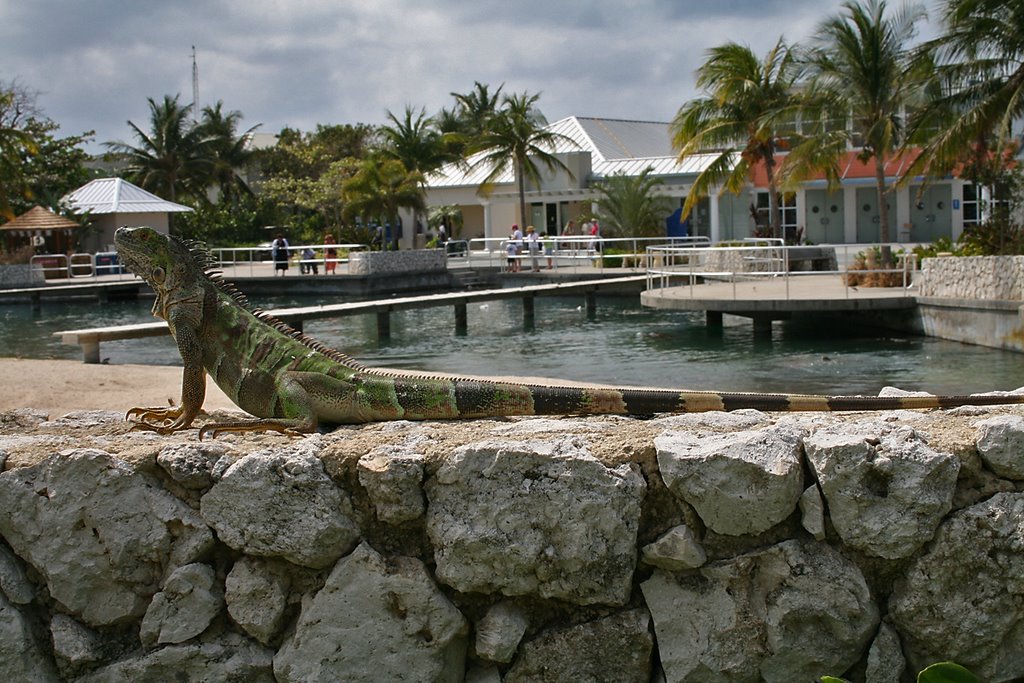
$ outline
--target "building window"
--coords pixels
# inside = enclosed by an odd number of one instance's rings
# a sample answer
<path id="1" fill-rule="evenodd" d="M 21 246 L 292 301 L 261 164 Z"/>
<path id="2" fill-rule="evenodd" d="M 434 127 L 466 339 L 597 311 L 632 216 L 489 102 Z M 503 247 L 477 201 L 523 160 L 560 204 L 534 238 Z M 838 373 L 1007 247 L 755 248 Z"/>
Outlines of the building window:
<path id="1" fill-rule="evenodd" d="M 782 226 L 786 235 L 794 233 L 797 227 L 796 193 L 781 193 L 778 195 Z M 766 229 L 771 223 L 769 200 L 769 193 L 765 191 L 757 191 L 756 215 L 757 227 Z"/>
<path id="2" fill-rule="evenodd" d="M 963 199 L 962 204 L 963 222 L 965 226 L 979 225 L 997 216 L 1002 212 L 1009 210 L 1009 202 L 1002 198 L 1010 195 L 1008 188 L 1002 185 L 997 185 L 992 191 L 986 187 L 972 183 L 965 183 L 963 187 Z"/>

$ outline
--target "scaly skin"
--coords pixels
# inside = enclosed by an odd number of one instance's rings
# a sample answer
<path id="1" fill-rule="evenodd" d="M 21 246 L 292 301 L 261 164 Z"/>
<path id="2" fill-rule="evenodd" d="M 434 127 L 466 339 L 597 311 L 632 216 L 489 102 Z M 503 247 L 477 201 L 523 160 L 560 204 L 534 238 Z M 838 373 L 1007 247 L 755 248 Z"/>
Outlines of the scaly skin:
<path id="1" fill-rule="evenodd" d="M 242 296 L 213 272 L 207 253 L 147 228 L 123 228 L 116 231 L 115 241 L 121 260 L 157 292 L 152 314 L 166 320 L 183 362 L 181 403 L 178 407 L 131 408 L 126 415 L 136 428 L 167 434 L 190 427 L 205 399 L 205 374 L 209 374 L 234 404 L 258 419 L 203 425 L 199 435 L 266 430 L 292 435 L 314 431 L 321 424 L 349 424 L 375 421 L 448 419 L 522 415 L 648 414 L 735 410 L 747 407 L 767 411 L 835 411 L 946 408 L 967 405 L 1024 404 L 1024 395 L 976 396 L 876 397 L 714 392 L 664 389 L 564 387 L 391 372 L 366 368 L 349 357 L 295 331 L 263 313 L 251 310 Z"/>

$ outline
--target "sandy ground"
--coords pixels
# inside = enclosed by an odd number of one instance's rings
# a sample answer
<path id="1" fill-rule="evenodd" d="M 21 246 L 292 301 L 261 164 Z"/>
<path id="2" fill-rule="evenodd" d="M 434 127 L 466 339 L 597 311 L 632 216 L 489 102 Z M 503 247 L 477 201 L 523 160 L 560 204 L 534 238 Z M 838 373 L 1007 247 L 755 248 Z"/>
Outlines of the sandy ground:
<path id="1" fill-rule="evenodd" d="M 0 378 L 3 378 L 0 393 L 0 411 L 22 408 L 32 408 L 46 412 L 53 418 L 78 410 L 102 410 L 125 411 L 132 407 L 147 406 L 166 406 L 171 401 L 176 404 L 180 403 L 181 368 L 165 366 L 87 364 L 70 360 L 39 360 L 0 358 Z M 227 397 L 212 381 L 207 381 L 206 411 L 222 409 L 237 409 Z"/>

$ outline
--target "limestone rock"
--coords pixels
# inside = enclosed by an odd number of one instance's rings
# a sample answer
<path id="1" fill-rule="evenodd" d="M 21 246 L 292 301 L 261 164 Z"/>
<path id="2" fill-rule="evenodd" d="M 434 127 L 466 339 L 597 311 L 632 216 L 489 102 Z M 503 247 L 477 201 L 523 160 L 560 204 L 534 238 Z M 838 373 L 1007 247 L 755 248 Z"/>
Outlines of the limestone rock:
<path id="1" fill-rule="evenodd" d="M 140 638 L 143 644 L 149 646 L 160 644 L 178 644 L 197 636 L 205 630 L 223 606 L 223 593 L 216 580 L 214 570 L 208 565 L 196 563 L 177 568 L 166 580 L 162 591 L 155 595 L 142 621 L 140 632 Z"/>
<path id="2" fill-rule="evenodd" d="M 877 634 L 869 649 L 865 675 L 865 680 L 871 683 L 900 683 L 902 675 L 906 667 L 906 663 L 902 653 L 899 636 L 893 627 L 884 621 L 880 626 Z"/>
<path id="3" fill-rule="evenodd" d="M 651 680 L 653 639 L 649 630 L 650 616 L 646 610 L 632 610 L 580 625 L 544 633 L 521 647 L 521 652 L 503 679 L 505 683 L 559 683 L 563 681 L 614 681 L 618 683 L 647 683 Z"/>
<path id="4" fill-rule="evenodd" d="M 51 616 L 50 631 L 53 648 L 61 674 L 66 679 L 74 679 L 84 670 L 104 659 L 107 649 L 102 635 L 62 613 L 56 613 Z"/>
<path id="5" fill-rule="evenodd" d="M 801 523 L 804 529 L 813 536 L 815 540 L 822 541 L 826 538 L 824 515 L 824 504 L 819 490 L 815 484 L 807 488 L 801 496 L 799 502 L 799 507 L 801 511 Z"/>
<path id="6" fill-rule="evenodd" d="M 21 560 L 14 555 L 4 546 L 0 544 L 0 591 L 15 605 L 25 605 L 32 601 L 34 594 L 34 590 L 25 573 Z"/>
<path id="7" fill-rule="evenodd" d="M 211 531 L 187 505 L 161 490 L 129 464 L 97 449 L 76 449 L 52 456 L 34 466 L 9 470 L 0 475 L 0 509 L 18 511 L 18 515 L 0 515 L 0 531 L 17 554 L 33 566 L 45 580 L 53 598 L 90 625 L 116 624 L 141 616 L 164 576 L 176 567 L 193 561 L 213 546 Z"/>
<path id="8" fill-rule="evenodd" d="M 366 489 L 379 521 L 390 524 L 399 524 L 419 518 L 425 513 L 425 502 L 422 489 L 424 475 L 423 456 L 405 451 L 386 447 L 375 450 L 359 459 L 357 468 L 360 484 Z"/>
<path id="9" fill-rule="evenodd" d="M 238 459 L 201 499 L 200 508 L 203 519 L 216 530 L 219 538 L 229 546 L 250 555 L 283 558 L 298 565 L 316 568 L 328 567 L 354 547 L 359 537 L 358 527 L 345 512 L 350 507 L 347 495 L 333 483 L 326 473 L 323 464 L 309 449 L 301 445 L 292 452 L 252 454 Z"/>
<path id="10" fill-rule="evenodd" d="M 433 582 L 420 561 L 410 558 L 384 558 L 366 544 L 361 544 L 348 556 L 338 562 L 321 590 L 304 604 L 293 634 L 280 649 L 274 659 L 274 672 L 280 683 L 300 681 L 345 681 L 349 683 L 404 680 L 411 675 L 422 681 L 461 681 L 464 675 L 467 623 L 461 614 L 444 596 Z"/>
<path id="11" fill-rule="evenodd" d="M 90 674 L 77 679 L 75 683 L 108 683 L 112 681 L 130 681 L 134 683 L 165 683 L 169 681 L 214 681 L 226 683 L 275 683 L 272 668 L 273 651 L 235 634 L 227 634 L 220 638 L 210 642 L 166 646 L 147 653 L 138 653 L 98 669 Z"/>
<path id="12" fill-rule="evenodd" d="M 248 634 L 264 644 L 269 644 L 278 634 L 282 626 L 287 604 L 289 585 L 287 577 L 269 567 L 266 562 L 257 558 L 241 557 L 234 565 L 225 580 L 225 599 L 230 617 Z"/>
<path id="13" fill-rule="evenodd" d="M 511 661 L 529 624 L 528 616 L 522 609 L 509 602 L 501 602 L 491 607 L 477 625 L 475 649 L 477 655 L 484 660 L 501 663 L 507 663 Z"/>
<path id="14" fill-rule="evenodd" d="M 985 464 L 998 476 L 1013 480 L 1024 480 L 1024 417 L 1017 415 L 999 415 L 981 421 L 975 424 L 979 431 L 976 441 L 977 450 Z"/>
<path id="15" fill-rule="evenodd" d="M 624 604 L 629 598 L 636 559 L 636 541 L 641 505 L 646 485 L 641 475 L 628 464 L 608 469 L 573 439 L 549 442 L 483 442 L 457 449 L 425 484 L 428 497 L 427 532 L 434 545 L 438 579 L 461 592 L 502 593 L 509 596 L 528 595 L 560 599 L 579 604 Z"/>
<path id="16" fill-rule="evenodd" d="M 955 512 L 941 525 L 932 543 L 908 568 L 904 579 L 897 582 L 890 600 L 890 615 L 902 639 L 904 650 L 912 667 L 920 668 L 935 661 L 952 660 L 967 667 L 985 680 L 1002 681 L 1024 677 L 1024 552 L 1024 493 L 999 493 L 986 501 Z"/>
<path id="17" fill-rule="evenodd" d="M 861 657 L 878 624 L 878 612 L 861 571 L 828 545 L 807 541 L 787 541 L 760 551 L 706 565 L 692 573 L 673 575 L 658 570 L 641 587 L 654 621 L 661 661 L 667 680 L 698 683 L 711 680 L 767 683 L 814 680 L 825 672 L 843 672 Z"/>
<path id="18" fill-rule="evenodd" d="M 227 449 L 222 445 L 202 442 L 173 443 L 161 449 L 157 456 L 157 464 L 169 474 L 172 479 L 186 489 L 193 490 L 202 490 L 211 487 L 217 478 L 215 473 L 218 462 L 227 455 Z"/>
<path id="19" fill-rule="evenodd" d="M 854 426 L 848 431 L 841 427 L 821 430 L 805 439 L 806 455 L 815 473 L 828 506 L 832 524 L 843 542 L 870 555 L 890 559 L 908 557 L 929 540 L 945 514 L 951 509 L 960 463 L 956 456 L 935 452 L 910 428 L 898 428 L 880 437 L 865 433 L 864 427 Z"/>
<path id="20" fill-rule="evenodd" d="M 668 432 L 655 439 L 659 466 L 663 480 L 674 495 L 692 506 L 710 530 L 726 535 L 758 534 L 786 519 L 796 508 L 803 486 L 800 439 L 797 433 L 789 430 L 763 429 L 762 430 L 700 436 L 679 432 Z"/>
<path id="21" fill-rule="evenodd" d="M 49 658 L 37 634 L 33 632 L 30 621 L 19 609 L 0 594 L 0 676 L 4 681 L 34 683 L 56 683 L 59 679 L 54 664 Z"/>
<path id="22" fill-rule="evenodd" d="M 677 571 L 699 567 L 707 561 L 707 555 L 689 527 L 684 524 L 672 528 L 654 542 L 643 547 L 641 559 L 644 563 L 670 571 Z"/>

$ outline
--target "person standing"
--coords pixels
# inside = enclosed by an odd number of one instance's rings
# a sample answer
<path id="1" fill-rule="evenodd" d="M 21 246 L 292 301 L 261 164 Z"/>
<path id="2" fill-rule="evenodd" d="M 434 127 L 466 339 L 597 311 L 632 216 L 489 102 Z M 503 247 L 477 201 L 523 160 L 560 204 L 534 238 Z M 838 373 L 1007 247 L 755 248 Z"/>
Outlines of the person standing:
<path id="1" fill-rule="evenodd" d="M 510 238 L 515 254 L 515 260 L 513 272 L 519 272 L 521 269 L 520 259 L 523 249 L 523 233 L 517 224 L 513 224 Z"/>
<path id="2" fill-rule="evenodd" d="M 335 241 L 334 236 L 328 233 L 324 235 L 325 253 L 325 274 L 334 274 L 337 263 L 337 249 L 335 245 Z"/>
<path id="3" fill-rule="evenodd" d="M 289 266 L 289 245 L 287 240 L 283 234 L 279 233 L 272 243 L 272 258 L 274 263 L 275 275 L 285 275 Z"/>
<path id="4" fill-rule="evenodd" d="M 526 237 L 526 244 L 528 253 L 530 258 L 531 272 L 539 272 L 539 258 L 541 251 L 541 244 L 537 233 L 534 226 L 527 226 Z"/>

